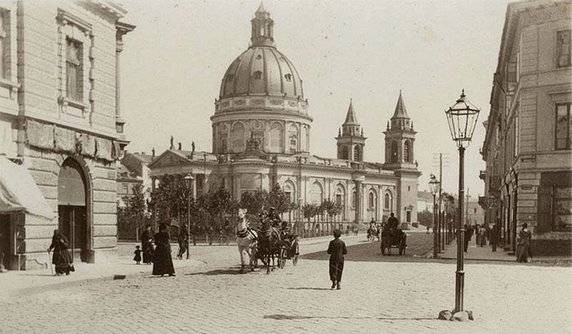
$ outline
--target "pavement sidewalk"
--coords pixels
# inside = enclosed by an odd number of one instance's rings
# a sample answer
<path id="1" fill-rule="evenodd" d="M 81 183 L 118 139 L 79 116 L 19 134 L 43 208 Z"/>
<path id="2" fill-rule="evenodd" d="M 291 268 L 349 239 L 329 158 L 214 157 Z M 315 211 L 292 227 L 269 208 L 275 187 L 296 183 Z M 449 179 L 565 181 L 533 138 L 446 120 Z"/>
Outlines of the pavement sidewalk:
<path id="1" fill-rule="evenodd" d="M 132 247 L 137 243 L 120 243 L 117 250 L 118 255 L 116 260 L 112 262 L 90 264 L 86 263 L 74 263 L 76 271 L 67 276 L 53 276 L 50 267 L 46 269 L 29 271 L 10 271 L 0 274 L 0 298 L 4 295 L 12 295 L 20 293 L 32 293 L 49 289 L 63 285 L 67 286 L 75 284 L 80 284 L 94 280 L 113 280 L 118 274 L 120 278 L 125 278 L 143 275 L 151 275 L 153 265 L 137 265 L 133 262 Z M 191 259 L 176 260 L 176 254 L 178 246 L 173 243 L 173 261 L 175 268 L 193 267 L 200 268 L 207 263 L 201 259 L 208 253 L 224 252 L 225 248 L 237 246 L 232 244 L 228 246 L 208 246 L 202 247 L 191 246 Z M 332 239 L 331 235 L 300 240 L 301 251 L 305 253 L 322 249 L 324 243 Z M 343 238 L 348 245 L 362 242 L 365 236 L 350 236 Z"/>
<path id="2" fill-rule="evenodd" d="M 490 261 L 511 262 L 516 263 L 516 259 L 515 255 L 509 255 L 509 252 L 504 251 L 502 247 L 497 247 L 497 252 L 492 252 L 492 247 L 487 242 L 487 246 L 481 247 L 477 246 L 474 235 L 469 244 L 468 251 L 464 253 L 464 260 L 481 261 Z M 534 257 L 530 259 L 530 263 L 559 264 L 572 264 L 572 258 L 564 256 L 556 256 L 552 257 L 544 256 Z M 457 244 L 455 239 L 451 244 L 444 246 L 447 248 L 439 254 L 439 258 L 444 259 L 457 259 Z"/>

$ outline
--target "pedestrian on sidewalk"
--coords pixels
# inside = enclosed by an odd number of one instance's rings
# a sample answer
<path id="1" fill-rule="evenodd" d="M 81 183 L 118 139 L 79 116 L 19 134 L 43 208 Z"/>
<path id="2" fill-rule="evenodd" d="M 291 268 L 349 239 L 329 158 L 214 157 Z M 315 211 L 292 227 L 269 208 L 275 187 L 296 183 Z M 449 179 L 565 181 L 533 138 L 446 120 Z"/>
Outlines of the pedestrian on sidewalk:
<path id="1" fill-rule="evenodd" d="M 486 238 L 486 230 L 482 224 L 479 228 L 479 232 L 478 232 L 480 237 L 479 240 L 479 245 L 482 247 L 486 246 L 487 239 Z"/>
<path id="2" fill-rule="evenodd" d="M 145 230 L 142 234 L 140 238 L 141 242 L 141 246 L 143 254 L 143 263 L 150 265 L 152 263 L 154 255 L 153 238 L 153 234 L 151 231 L 151 227 L 150 225 L 146 225 Z"/>
<path id="3" fill-rule="evenodd" d="M 184 225 L 179 229 L 178 240 L 179 249 L 178 253 L 177 258 L 181 260 L 182 259 L 184 254 L 188 251 L 188 238 L 187 229 L 186 225 Z"/>
<path id="4" fill-rule="evenodd" d="M 134 252 L 135 255 L 133 260 L 135 261 L 137 265 L 139 265 L 141 261 L 141 256 L 142 250 L 141 252 L 140 245 L 139 247 L 137 244 L 136 249 Z"/>
<path id="5" fill-rule="evenodd" d="M 464 234 L 464 252 L 466 253 L 468 250 L 468 245 L 472 235 L 472 231 L 470 227 L 466 224 L 464 226 L 465 230 Z"/>
<path id="6" fill-rule="evenodd" d="M 172 261 L 171 252 L 170 239 L 168 231 L 169 229 L 168 225 L 163 222 L 160 226 L 159 233 L 155 234 L 155 242 L 156 246 L 153 267 L 152 275 L 159 275 L 164 276 L 166 273 L 170 276 L 175 276 L 174 266 Z"/>
<path id="7" fill-rule="evenodd" d="M 52 263 L 55 265 L 56 277 L 64 274 L 69 275 L 70 271 L 74 271 L 73 267 L 71 264 L 71 256 L 69 252 L 69 243 L 67 239 L 56 229 L 53 234 L 52 241 L 48 249 L 48 253 L 53 249 Z"/>
<path id="8" fill-rule="evenodd" d="M 492 248 L 492 252 L 496 252 L 497 247 L 499 240 L 499 229 L 497 224 L 495 224 L 491 230 L 490 233 L 490 244 Z"/>
<path id="9" fill-rule="evenodd" d="M 518 235 L 517 244 L 517 262 L 528 263 L 528 257 L 532 257 L 530 247 L 531 233 L 527 227 L 527 223 L 524 223 L 521 230 Z"/>
<path id="10" fill-rule="evenodd" d="M 337 229 L 333 231 L 334 239 L 330 243 L 326 254 L 330 254 L 329 267 L 329 271 L 330 279 L 332 283 L 331 289 L 337 288 L 338 290 L 342 288 L 340 282 L 341 282 L 344 264 L 344 255 L 347 254 L 347 251 L 345 243 L 339 239 L 341 235 L 341 231 Z"/>

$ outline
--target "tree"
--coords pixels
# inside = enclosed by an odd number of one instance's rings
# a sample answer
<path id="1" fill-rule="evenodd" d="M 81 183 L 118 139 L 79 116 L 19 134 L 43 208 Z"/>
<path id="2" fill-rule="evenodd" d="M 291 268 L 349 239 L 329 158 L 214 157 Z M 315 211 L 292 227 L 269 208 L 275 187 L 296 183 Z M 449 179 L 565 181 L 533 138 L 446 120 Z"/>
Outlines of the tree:
<path id="1" fill-rule="evenodd" d="M 327 199 L 323 201 L 320 206 L 320 210 L 323 214 L 324 211 L 327 215 L 327 220 L 328 220 L 334 215 L 335 211 L 336 203 L 329 199 Z"/>
<path id="2" fill-rule="evenodd" d="M 283 191 L 278 183 L 276 183 L 269 193 L 267 199 L 269 207 L 274 207 L 277 214 L 281 214 L 290 210 L 290 199 L 288 195 Z"/>
<path id="3" fill-rule="evenodd" d="M 314 204 L 310 204 L 306 203 L 302 206 L 303 217 L 308 219 L 308 223 L 310 220 L 310 218 L 314 217 L 316 214 L 316 207 L 318 207 Z"/>
<path id="4" fill-rule="evenodd" d="M 222 186 L 214 192 L 213 192 L 208 195 L 207 210 L 212 218 L 218 218 L 218 223 L 221 224 L 223 219 L 224 214 L 233 214 L 237 211 L 238 203 L 232 199 L 231 193 Z"/>
<path id="5" fill-rule="evenodd" d="M 138 234 L 148 221 L 149 217 L 145 195 L 143 191 L 143 187 L 141 184 L 137 184 L 132 187 L 132 194 L 128 197 L 126 199 L 125 207 L 118 207 L 118 233 L 121 239 L 131 239 Z"/>
<path id="6" fill-rule="evenodd" d="M 257 190 L 255 191 L 250 191 L 242 193 L 241 198 L 239 205 L 242 209 L 243 208 L 247 209 L 248 213 L 252 215 L 257 215 L 267 204 L 268 193 L 263 190 Z"/>
<path id="7" fill-rule="evenodd" d="M 419 223 L 423 225 L 428 227 L 432 227 L 433 225 L 433 213 L 427 210 L 425 210 L 423 211 L 418 213 L 418 219 Z"/>

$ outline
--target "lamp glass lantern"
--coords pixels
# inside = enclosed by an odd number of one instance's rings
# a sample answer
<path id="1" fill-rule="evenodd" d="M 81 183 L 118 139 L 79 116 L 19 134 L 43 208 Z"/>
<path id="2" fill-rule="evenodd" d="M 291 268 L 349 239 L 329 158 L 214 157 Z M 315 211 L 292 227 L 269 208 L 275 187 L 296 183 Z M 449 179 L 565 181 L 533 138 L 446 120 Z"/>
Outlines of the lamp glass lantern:
<path id="1" fill-rule="evenodd" d="M 465 148 L 469 146 L 471 140 L 476 126 L 480 109 L 475 106 L 470 102 L 468 100 L 463 90 L 460 97 L 453 106 L 449 107 L 449 109 L 445 111 L 452 138 L 457 144 L 457 146 Z"/>
<path id="2" fill-rule="evenodd" d="M 439 192 L 440 184 L 440 183 L 435 176 L 435 175 L 432 174 L 430 178 L 429 184 L 430 190 L 433 195 L 435 195 Z"/>

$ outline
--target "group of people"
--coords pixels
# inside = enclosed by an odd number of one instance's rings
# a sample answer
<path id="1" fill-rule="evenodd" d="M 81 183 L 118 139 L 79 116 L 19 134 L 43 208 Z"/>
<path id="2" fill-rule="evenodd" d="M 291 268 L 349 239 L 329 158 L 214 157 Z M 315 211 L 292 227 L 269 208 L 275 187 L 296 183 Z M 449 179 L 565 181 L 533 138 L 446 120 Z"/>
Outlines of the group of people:
<path id="1" fill-rule="evenodd" d="M 465 225 L 464 252 L 467 252 L 469 243 L 472 238 L 473 234 L 476 234 L 476 242 L 478 247 L 483 247 L 487 245 L 487 241 L 489 242 L 493 252 L 496 252 L 500 239 L 500 227 L 496 224 L 491 228 L 485 225 L 478 225 L 475 227 Z M 532 257 L 532 253 L 530 247 L 530 242 L 532 234 L 528 229 L 527 223 L 523 223 L 516 240 L 516 252 L 517 262 L 528 262 L 528 259 Z"/>
<path id="2" fill-rule="evenodd" d="M 142 261 L 147 265 L 153 264 L 153 269 L 152 274 L 155 275 L 165 276 L 163 275 L 175 276 L 175 272 L 171 254 L 171 249 L 169 231 L 169 226 L 164 223 L 159 226 L 159 232 L 153 235 L 151 230 L 151 226 L 147 225 L 145 230 L 141 236 L 141 249 L 137 247 L 134 259 L 138 264 Z M 141 252 L 143 256 L 141 257 Z"/>

